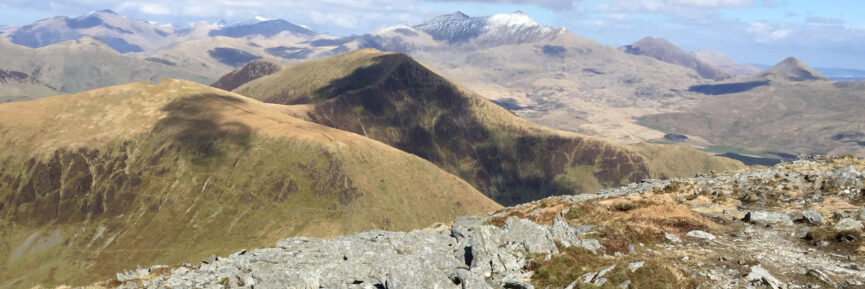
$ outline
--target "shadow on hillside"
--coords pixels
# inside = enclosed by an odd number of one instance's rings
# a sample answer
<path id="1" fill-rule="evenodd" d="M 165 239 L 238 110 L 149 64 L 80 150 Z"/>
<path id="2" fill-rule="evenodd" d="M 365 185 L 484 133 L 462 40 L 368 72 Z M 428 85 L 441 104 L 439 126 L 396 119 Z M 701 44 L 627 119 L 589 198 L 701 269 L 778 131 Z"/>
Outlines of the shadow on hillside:
<path id="1" fill-rule="evenodd" d="M 427 160 L 470 183 L 477 189 L 501 204 L 512 205 L 555 195 L 583 193 L 590 189 L 582 184 L 592 181 L 608 186 L 620 185 L 621 179 L 638 180 L 647 176 L 645 168 L 614 148 L 581 139 L 562 138 L 554 135 L 538 136 L 520 127 L 492 129 L 498 123 L 508 119 L 482 118 L 471 109 L 479 100 L 467 95 L 451 82 L 404 55 L 390 54 L 376 57 L 373 65 L 359 68 L 343 78 L 333 80 L 327 86 L 316 91 L 318 99 L 310 101 L 318 104 L 309 116 L 313 122 L 366 136 Z M 563 174 L 573 172 L 572 168 L 579 168 L 589 171 L 578 175 L 582 179 L 563 180 Z"/>
<path id="2" fill-rule="evenodd" d="M 753 89 L 757 87 L 769 85 L 770 81 L 768 80 L 761 81 L 755 81 L 739 83 L 715 84 L 698 85 L 692 86 L 688 89 L 688 91 L 700 93 L 710 95 L 719 95 L 736 93 L 748 91 Z"/>
<path id="3" fill-rule="evenodd" d="M 166 136 L 171 143 L 178 146 L 182 155 L 194 163 L 201 163 L 209 159 L 223 157 L 229 147 L 246 150 L 250 149 L 251 128 L 243 123 L 222 121 L 223 116 L 219 112 L 221 106 L 243 103 L 241 99 L 214 94 L 201 94 L 177 99 L 161 109 L 168 114 L 154 126 L 153 133 Z"/>
<path id="4" fill-rule="evenodd" d="M 385 76 L 386 68 L 390 67 L 390 63 L 397 60 L 398 55 L 383 55 L 373 58 L 373 64 L 366 67 L 360 67 L 356 69 L 349 75 L 345 77 L 331 81 L 328 85 L 317 90 L 314 94 L 329 99 L 341 95 L 347 92 L 367 87 L 373 85 L 379 81 Z"/>

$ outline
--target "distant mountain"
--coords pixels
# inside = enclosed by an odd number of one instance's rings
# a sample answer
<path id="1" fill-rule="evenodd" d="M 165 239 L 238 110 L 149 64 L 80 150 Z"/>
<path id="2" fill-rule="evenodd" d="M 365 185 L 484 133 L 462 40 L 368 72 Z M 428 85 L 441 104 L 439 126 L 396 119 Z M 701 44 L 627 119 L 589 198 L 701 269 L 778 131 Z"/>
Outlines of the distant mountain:
<path id="1" fill-rule="evenodd" d="M 521 12 L 506 14 L 498 14 L 486 17 L 471 17 L 461 12 L 443 15 L 411 27 L 431 35 L 436 41 L 444 41 L 451 44 L 472 44 L 482 47 L 533 42 L 555 38 L 560 33 L 567 31 L 563 28 L 557 28 L 540 24 L 530 17 Z"/>
<path id="2" fill-rule="evenodd" d="M 628 147 L 582 135 L 553 130 L 535 125 L 516 116 L 472 91 L 462 88 L 405 55 L 364 49 L 334 57 L 298 64 L 240 86 L 234 92 L 271 103 L 284 104 L 297 116 L 314 122 L 366 136 L 428 160 L 463 179 L 501 204 L 515 204 L 539 199 L 551 195 L 585 193 L 620 184 L 625 181 L 650 177 L 691 175 L 699 171 L 733 169 L 737 162 L 723 160 L 692 150 L 675 147 L 645 148 Z M 666 163 L 657 155 L 676 154 L 677 163 Z M 641 154 L 654 149 L 652 154 Z"/>
<path id="3" fill-rule="evenodd" d="M 71 40 L 76 40 L 87 37 L 101 41 L 121 53 L 148 51 L 164 47 L 184 39 L 171 26 L 162 26 L 143 21 L 134 20 L 117 14 L 110 10 L 94 11 L 87 15 L 73 18 L 65 17 L 57 17 L 40 20 L 26 26 L 10 28 L 2 33 L 4 37 L 14 43 L 32 48 L 37 48 Z"/>
<path id="4" fill-rule="evenodd" d="M 853 82 L 858 81 L 865 80 L 865 70 L 857 69 L 844 68 L 822 67 L 818 67 L 814 66 L 813 69 L 822 74 L 828 79 L 832 81 L 836 81 Z M 772 69 L 773 65 L 755 64 L 755 66 L 759 67 L 764 70 Z"/>
<path id="5" fill-rule="evenodd" d="M 702 97 L 692 106 L 681 111 L 650 115 L 639 118 L 641 124 L 666 132 L 700 137 L 720 147 L 731 147 L 759 153 L 794 155 L 805 153 L 857 154 L 865 155 L 865 130 L 861 125 L 865 120 L 865 84 L 858 82 L 830 82 L 821 74 L 795 58 L 787 58 L 768 71 L 752 77 L 695 86 L 690 90 L 712 97 Z"/>
<path id="6" fill-rule="evenodd" d="M 789 57 L 777 64 L 767 71 L 758 75 L 757 77 L 766 78 L 782 78 L 791 81 L 803 81 L 828 80 L 825 76 L 794 57 Z"/>
<path id="7" fill-rule="evenodd" d="M 685 51 L 663 38 L 646 37 L 630 45 L 627 45 L 620 48 L 623 52 L 635 55 L 643 55 L 655 58 L 665 62 L 682 66 L 695 70 L 700 76 L 706 79 L 717 80 L 730 79 L 732 75 L 712 65 L 701 60 L 693 54 Z"/>
<path id="8" fill-rule="evenodd" d="M 168 64 L 142 60 L 123 55 L 101 42 L 88 38 L 81 39 L 58 43 L 35 49 L 24 47 L 0 40 L 0 69 L 23 72 L 39 82 L 64 93 L 73 93 L 100 87 L 114 85 L 147 79 L 165 77 L 180 78 L 205 83 L 211 83 L 214 79 L 188 72 Z"/>
<path id="9" fill-rule="evenodd" d="M 9 71 L 0 69 L 0 103 L 18 101 L 22 101 L 36 99 L 48 96 L 59 94 L 56 90 L 41 83 L 36 79 L 25 73 L 17 71 Z"/>
<path id="10" fill-rule="evenodd" d="M 727 73 L 737 77 L 750 77 L 762 72 L 766 69 L 756 66 L 737 62 L 725 54 L 713 49 L 705 49 L 696 51 L 693 53 L 698 60 L 713 66 Z"/>
<path id="11" fill-rule="evenodd" d="M 272 245 L 277 240 L 291 236 L 328 237 L 370 230 L 408 230 L 425 228 L 434 223 L 448 223 L 460 215 L 480 214 L 502 208 L 465 182 L 420 158 L 362 136 L 290 117 L 283 108 L 191 82 L 165 79 L 155 86 L 146 81 L 37 100 L 0 105 L 0 223 L 0 287 L 10 289 L 88 284 L 114 277 L 114 273 L 138 264 L 170 264 L 195 263 L 212 255 L 225 255 L 247 248 Z"/>
<path id="12" fill-rule="evenodd" d="M 315 32 L 301 26 L 280 19 L 278 20 L 269 20 L 256 23 L 225 27 L 210 31 L 208 35 L 212 37 L 215 36 L 223 36 L 237 38 L 241 38 L 258 35 L 266 37 L 272 37 L 284 32 L 287 32 L 296 35 L 310 37 L 317 35 Z"/>
<path id="13" fill-rule="evenodd" d="M 182 42 L 209 37 L 220 36 L 236 38 L 246 38 L 258 36 L 268 38 L 278 36 L 283 33 L 306 38 L 316 37 L 317 33 L 303 27 L 284 20 L 272 20 L 229 26 L 220 26 L 197 23 L 185 28 L 177 28 L 167 25 L 159 25 L 144 21 L 134 20 L 116 13 L 110 10 L 94 11 L 87 15 L 73 18 L 65 17 L 56 17 L 37 21 L 31 24 L 19 27 L 10 27 L 0 32 L 0 36 L 14 43 L 32 48 L 38 48 L 56 43 L 88 37 L 102 42 L 121 53 L 147 53 L 156 51 Z"/>

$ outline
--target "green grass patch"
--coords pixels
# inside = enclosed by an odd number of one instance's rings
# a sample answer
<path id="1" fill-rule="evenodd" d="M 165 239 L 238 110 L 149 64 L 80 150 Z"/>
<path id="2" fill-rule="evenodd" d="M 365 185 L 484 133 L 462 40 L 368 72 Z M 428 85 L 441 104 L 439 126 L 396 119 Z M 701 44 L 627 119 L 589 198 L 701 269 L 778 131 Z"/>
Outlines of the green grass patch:
<path id="1" fill-rule="evenodd" d="M 584 283 L 579 280 L 574 288 L 602 288 L 617 289 L 622 282 L 630 281 L 630 288 L 667 288 L 671 289 L 684 288 L 693 288 L 689 281 L 679 281 L 674 271 L 665 265 L 664 260 L 650 260 L 628 259 L 610 260 L 594 254 L 590 251 L 580 248 L 571 247 L 564 249 L 563 253 L 553 256 L 548 260 L 541 254 L 530 256 L 531 260 L 528 269 L 536 272 L 532 277 L 532 284 L 537 288 L 564 288 L 587 273 L 597 272 L 615 264 L 615 268 L 602 277 L 609 279 L 606 283 L 600 286 Z M 628 267 L 631 262 L 644 261 L 645 265 L 632 272 Z"/>

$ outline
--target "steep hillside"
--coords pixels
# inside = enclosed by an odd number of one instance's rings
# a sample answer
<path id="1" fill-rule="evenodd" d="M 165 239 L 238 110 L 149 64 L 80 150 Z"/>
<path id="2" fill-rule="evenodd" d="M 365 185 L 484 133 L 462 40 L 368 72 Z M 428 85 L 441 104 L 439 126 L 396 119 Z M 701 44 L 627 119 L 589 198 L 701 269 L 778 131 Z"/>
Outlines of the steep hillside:
<path id="1" fill-rule="evenodd" d="M 215 254 L 226 254 L 247 247 L 265 246 L 287 236 L 327 237 L 370 229 L 405 230 L 424 227 L 436 222 L 448 222 L 461 215 L 481 213 L 501 207 L 463 181 L 428 162 L 364 137 L 304 121 L 287 115 L 283 106 L 266 104 L 217 89 L 185 81 L 165 79 L 158 86 L 142 82 L 41 99 L 0 105 L 0 281 L 1 288 L 30 288 L 35 285 L 85 284 L 108 279 L 115 272 L 136 264 L 179 264 Z"/>
<path id="2" fill-rule="evenodd" d="M 0 103 L 36 99 L 48 96 L 59 94 L 57 91 L 39 82 L 30 76 L 24 73 L 16 71 L 9 71 L 0 69 Z"/>
<path id="3" fill-rule="evenodd" d="M 682 66 L 695 70 L 703 78 L 714 80 L 722 80 L 731 78 L 732 75 L 716 67 L 701 60 L 696 56 L 676 46 L 664 38 L 660 38 L 646 37 L 632 44 L 624 46 L 620 48 L 623 52 L 636 55 L 645 55 L 665 62 Z"/>
<path id="4" fill-rule="evenodd" d="M 865 90 L 855 83 L 829 82 L 819 73 L 797 60 L 790 58 L 780 63 L 768 71 L 750 78 L 691 87 L 691 90 L 707 95 L 692 107 L 679 112 L 646 116 L 638 120 L 644 125 L 667 132 L 701 137 L 718 147 L 737 148 L 758 153 L 779 153 L 796 155 L 802 153 L 865 153 L 865 128 L 861 127 L 865 119 Z"/>
<path id="5" fill-rule="evenodd" d="M 597 139 L 572 133 L 550 130 L 527 122 L 479 95 L 458 86 L 405 55 L 379 52 L 372 49 L 365 49 L 326 59 L 307 62 L 287 68 L 239 87 L 235 92 L 271 103 L 286 104 L 298 117 L 370 137 L 426 159 L 462 178 L 501 204 L 515 204 L 558 194 L 588 193 L 601 188 L 619 185 L 655 175 L 675 176 L 672 171 L 651 171 L 645 157 L 625 147 Z M 709 156 L 690 150 L 685 154 L 688 158 L 713 159 Z M 712 165 L 695 168 L 699 171 L 715 169 Z M 691 175 L 697 171 L 687 170 L 686 175 Z"/>
<path id="6" fill-rule="evenodd" d="M 204 83 L 211 83 L 216 77 L 211 78 L 175 67 L 169 63 L 159 63 L 137 59 L 120 54 L 101 42 L 88 38 L 59 43 L 35 49 L 20 46 L 0 40 L 0 69 L 18 71 L 25 73 L 42 83 L 64 93 L 73 93 L 104 86 L 115 85 L 145 79 L 164 77 L 179 78 Z"/>

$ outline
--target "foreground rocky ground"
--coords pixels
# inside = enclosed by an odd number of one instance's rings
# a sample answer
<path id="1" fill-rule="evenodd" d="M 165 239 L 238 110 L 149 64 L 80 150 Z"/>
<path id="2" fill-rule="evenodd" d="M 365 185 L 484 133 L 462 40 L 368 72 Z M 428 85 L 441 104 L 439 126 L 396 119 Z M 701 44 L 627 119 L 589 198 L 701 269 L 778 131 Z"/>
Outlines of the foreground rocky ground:
<path id="1" fill-rule="evenodd" d="M 801 160 L 768 168 L 756 168 L 732 173 L 703 175 L 687 179 L 651 180 L 589 195 L 554 197 L 501 210 L 482 217 L 460 217 L 451 226 L 437 224 L 428 229 L 409 232 L 373 231 L 326 240 L 306 238 L 292 238 L 279 241 L 274 248 L 239 251 L 229 256 L 212 257 L 199 264 L 171 268 L 157 266 L 118 273 L 116 279 L 101 283 L 95 287 L 141 288 L 622 288 L 865 288 L 865 271 L 863 237 L 865 160 L 846 158 Z"/>

